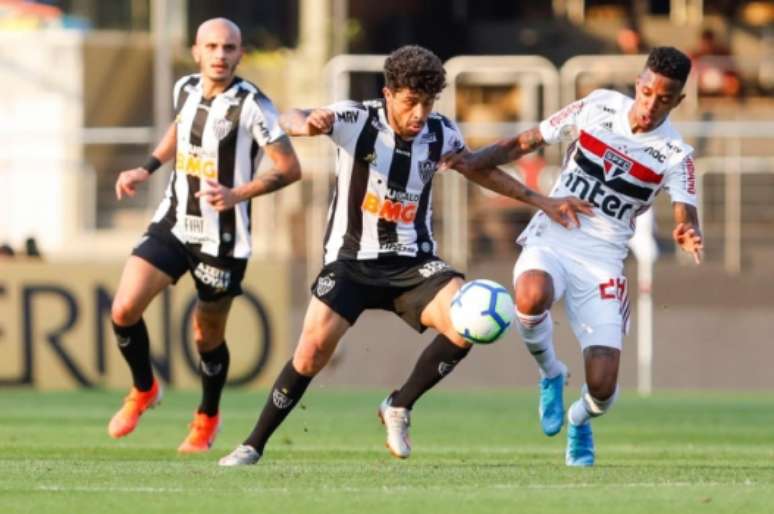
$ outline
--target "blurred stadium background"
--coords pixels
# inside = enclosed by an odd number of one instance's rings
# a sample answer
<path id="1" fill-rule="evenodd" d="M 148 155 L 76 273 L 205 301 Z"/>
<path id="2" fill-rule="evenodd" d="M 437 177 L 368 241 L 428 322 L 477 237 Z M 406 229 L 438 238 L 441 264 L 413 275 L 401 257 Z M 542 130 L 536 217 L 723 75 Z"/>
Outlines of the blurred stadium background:
<path id="1" fill-rule="evenodd" d="M 472 148 L 530 126 L 568 102 L 600 86 L 630 91 L 650 46 L 675 45 L 696 59 L 686 99 L 672 118 L 695 150 L 708 262 L 697 268 L 673 250 L 670 206 L 663 196 L 655 207 L 655 238 L 660 252 L 651 281 L 639 279 L 641 293 L 652 291 L 653 320 L 630 331 L 624 354 L 622 385 L 628 389 L 773 389 L 771 330 L 774 270 L 774 2 L 713 0 L 566 0 L 505 2 L 494 0 L 298 0 L 255 2 L 188 0 L 54 0 L 42 2 L 0 0 L 0 239 L 10 256 L 0 261 L 0 383 L 58 389 L 90 385 L 124 389 L 130 380 L 109 331 L 109 304 L 124 260 L 161 197 L 170 169 L 165 166 L 135 198 L 117 203 L 112 188 L 118 171 L 140 164 L 171 119 L 171 87 L 177 77 L 195 69 L 189 50 L 198 23 L 213 16 L 228 16 L 241 26 L 247 51 L 238 74 L 256 82 L 280 108 L 322 105 L 341 98 L 367 99 L 380 95 L 382 55 L 407 42 L 427 46 L 445 60 L 450 84 L 436 108 L 458 120 Z M 232 378 L 243 385 L 266 385 L 293 347 L 308 296 L 308 282 L 320 265 L 320 248 L 332 175 L 332 147 L 327 141 L 294 140 L 304 171 L 303 183 L 254 201 L 254 253 L 247 280 L 249 295 L 239 300 L 227 337 L 239 357 Z M 450 174 L 436 179 L 435 222 L 443 256 L 475 277 L 493 278 L 507 285 L 518 249 L 512 242 L 532 213 L 514 201 L 494 197 Z M 316 385 L 386 387 L 402 378 L 425 342 L 392 316 L 369 312 L 346 337 L 333 365 L 319 376 Z M 195 355 L 187 327 L 192 295 L 188 281 L 153 304 L 148 317 L 157 370 L 176 387 L 194 386 Z M 443 387 L 521 387 L 534 385 L 536 371 L 514 334 L 490 348 L 479 348 Z M 509 169 L 529 184 L 546 192 L 558 171 L 559 148 L 517 162 Z M 558 352 L 581 377 L 578 346 L 559 313 Z M 643 265 L 630 257 L 627 268 L 634 284 Z M 641 344 L 651 328 L 652 364 Z"/>

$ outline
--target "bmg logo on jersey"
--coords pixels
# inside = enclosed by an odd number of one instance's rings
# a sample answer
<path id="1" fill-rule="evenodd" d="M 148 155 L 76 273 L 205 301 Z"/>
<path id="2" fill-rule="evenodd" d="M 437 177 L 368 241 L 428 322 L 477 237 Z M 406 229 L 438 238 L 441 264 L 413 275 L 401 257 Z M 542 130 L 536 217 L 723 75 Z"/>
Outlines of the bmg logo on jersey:
<path id="1" fill-rule="evenodd" d="M 365 211 L 378 216 L 378 217 L 391 222 L 413 223 L 416 217 L 417 205 L 419 195 L 403 192 L 392 192 L 387 195 L 393 197 L 382 199 L 376 193 L 368 192 L 365 197 L 361 207 Z"/>
<path id="2" fill-rule="evenodd" d="M 210 265 L 200 262 L 194 270 L 194 275 L 203 283 L 218 291 L 223 291 L 227 290 L 230 284 L 231 272 L 227 270 L 220 269 Z"/>
<path id="3" fill-rule="evenodd" d="M 177 152 L 175 170 L 200 178 L 216 180 L 218 175 L 217 163 L 214 158 L 203 156 L 193 152 L 182 152 Z"/>

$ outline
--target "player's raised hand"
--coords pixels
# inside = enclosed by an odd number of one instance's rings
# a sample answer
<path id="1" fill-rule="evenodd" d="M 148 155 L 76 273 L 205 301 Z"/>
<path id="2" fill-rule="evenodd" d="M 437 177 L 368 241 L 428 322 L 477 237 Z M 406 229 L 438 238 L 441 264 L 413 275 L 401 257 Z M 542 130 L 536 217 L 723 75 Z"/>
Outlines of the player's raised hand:
<path id="1" fill-rule="evenodd" d="M 696 264 L 701 264 L 703 257 L 703 238 L 699 231 L 694 228 L 691 224 L 685 223 L 678 223 L 673 232 L 673 238 L 679 247 L 684 251 L 692 255 Z"/>
<path id="2" fill-rule="evenodd" d="M 310 136 L 322 134 L 328 134 L 331 132 L 333 125 L 335 116 L 333 111 L 326 109 L 318 108 L 320 109 L 315 109 L 310 112 L 306 119 L 306 127 Z"/>
<path id="3" fill-rule="evenodd" d="M 122 171 L 119 175 L 115 185 L 115 191 L 117 199 L 120 200 L 125 196 L 133 197 L 136 193 L 136 187 L 149 178 L 150 174 L 147 170 L 141 167 L 138 167 L 133 169 Z"/>
<path id="4" fill-rule="evenodd" d="M 207 201 L 216 211 L 221 212 L 232 208 L 241 200 L 234 192 L 231 188 L 226 187 L 214 180 L 208 179 L 206 182 L 207 188 L 199 191 L 194 195 L 198 198 L 204 197 Z"/>
<path id="5" fill-rule="evenodd" d="M 577 214 L 581 213 L 590 216 L 594 216 L 593 205 L 586 201 L 572 196 L 555 198 L 547 197 L 538 206 L 554 221 L 569 229 L 580 227 L 580 221 Z"/>

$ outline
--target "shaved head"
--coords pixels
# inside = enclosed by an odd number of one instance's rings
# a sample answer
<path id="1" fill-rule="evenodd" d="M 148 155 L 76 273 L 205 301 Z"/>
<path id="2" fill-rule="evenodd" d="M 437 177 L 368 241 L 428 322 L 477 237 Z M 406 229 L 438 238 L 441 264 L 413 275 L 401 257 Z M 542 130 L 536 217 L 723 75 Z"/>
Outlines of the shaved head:
<path id="1" fill-rule="evenodd" d="M 239 45 L 241 46 L 241 31 L 237 25 L 227 18 L 220 17 L 207 20 L 198 27 L 197 31 L 195 44 L 198 44 L 204 40 L 212 32 L 226 32 L 237 39 Z"/>
<path id="2" fill-rule="evenodd" d="M 205 88 L 216 93 L 222 91 L 224 87 L 231 83 L 234 77 L 235 71 L 243 53 L 240 28 L 233 22 L 225 18 L 214 18 L 204 22 L 198 27 L 195 43 L 192 48 L 192 53 L 195 60 L 205 81 Z M 212 89 L 206 86 L 206 84 L 213 85 Z"/>

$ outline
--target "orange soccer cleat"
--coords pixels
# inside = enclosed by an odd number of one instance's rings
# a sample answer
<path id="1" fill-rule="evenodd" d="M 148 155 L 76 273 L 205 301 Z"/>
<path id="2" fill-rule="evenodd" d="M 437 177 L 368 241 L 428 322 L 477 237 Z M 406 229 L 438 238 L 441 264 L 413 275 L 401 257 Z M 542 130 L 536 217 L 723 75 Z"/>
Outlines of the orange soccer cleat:
<path id="1" fill-rule="evenodd" d="M 140 391 L 134 386 L 124 400 L 124 403 L 120 410 L 113 416 L 109 423 L 108 430 L 109 435 L 114 438 L 119 438 L 127 435 L 133 431 L 136 427 L 140 417 L 147 409 L 153 407 L 160 402 L 163 393 L 158 381 L 154 379 L 151 389 L 148 391 Z"/>
<path id="2" fill-rule="evenodd" d="M 205 452 L 209 450 L 214 442 L 221 425 L 219 414 L 212 416 L 197 411 L 190 425 L 190 431 L 188 435 L 178 448 L 178 452 L 183 453 L 192 453 Z"/>

